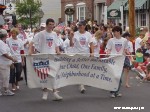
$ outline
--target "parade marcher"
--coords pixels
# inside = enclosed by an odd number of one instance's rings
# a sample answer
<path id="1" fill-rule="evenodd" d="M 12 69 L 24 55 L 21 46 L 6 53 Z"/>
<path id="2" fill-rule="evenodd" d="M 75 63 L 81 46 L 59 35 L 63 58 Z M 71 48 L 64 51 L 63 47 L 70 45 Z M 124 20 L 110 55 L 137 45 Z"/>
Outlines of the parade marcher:
<path id="1" fill-rule="evenodd" d="M 71 32 L 70 35 L 70 47 L 74 47 L 74 53 L 78 54 L 78 53 L 83 55 L 86 56 L 90 56 L 90 52 L 92 57 L 93 55 L 94 57 L 94 50 L 92 36 L 90 33 L 85 30 L 86 24 L 86 22 L 85 21 L 81 21 L 78 23 L 78 27 L 79 27 L 77 32 L 73 33 L 75 32 Z M 85 91 L 84 85 L 81 85 L 80 88 L 81 93 L 84 93 Z"/>
<path id="2" fill-rule="evenodd" d="M 56 29 L 55 27 L 53 31 L 56 32 L 58 39 L 60 47 L 59 45 L 59 47 L 61 52 L 64 52 L 63 43 L 62 35 L 61 34 L 60 29 L 56 27 Z"/>
<path id="3" fill-rule="evenodd" d="M 17 89 L 19 89 L 19 84 L 17 83 L 19 83 L 22 70 L 22 66 L 24 66 L 24 57 L 20 55 L 24 52 L 24 47 L 23 43 L 21 39 L 17 38 L 17 36 L 19 33 L 18 29 L 17 28 L 13 28 L 12 30 L 11 28 L 10 34 L 11 32 L 11 37 L 6 39 L 6 42 L 10 48 L 11 54 L 14 56 L 12 57 L 18 61 L 15 63 L 14 64 L 14 68 L 11 68 L 10 71 L 10 82 L 12 85 L 12 90 L 15 91 Z"/>
<path id="4" fill-rule="evenodd" d="M 130 56 L 126 56 L 124 66 L 125 82 L 125 86 L 128 88 L 130 87 L 129 82 L 129 71 L 131 68 L 131 63 L 132 57 Z M 127 42 L 128 45 L 127 54 L 130 55 L 133 53 L 133 45 L 131 41 L 130 43 L 130 39 L 131 35 L 127 32 L 122 35 L 122 36 L 127 39 L 128 43 Z"/>
<path id="5" fill-rule="evenodd" d="M 94 50 L 94 55 L 95 57 L 99 57 L 100 46 L 102 42 L 101 39 L 103 32 L 99 30 L 95 32 L 93 40 Z"/>
<path id="6" fill-rule="evenodd" d="M 65 32 L 66 36 L 66 40 L 63 42 L 64 52 L 67 53 L 74 53 L 74 47 L 71 47 L 70 44 L 70 32 L 74 30 L 70 28 L 67 28 Z"/>
<path id="7" fill-rule="evenodd" d="M 110 55 L 113 54 L 111 55 L 116 54 L 121 55 L 125 55 L 125 52 L 126 54 L 128 48 L 127 39 L 126 39 L 122 37 L 121 36 L 122 32 L 122 28 L 118 26 L 116 26 L 112 29 L 113 35 L 114 33 L 114 38 L 109 39 L 109 40 L 106 47 L 106 53 Z M 113 98 L 122 96 L 123 95 L 119 93 L 120 88 L 121 84 L 121 80 L 120 78 L 119 86 L 117 91 L 111 91 L 111 97 Z M 122 72 L 121 70 L 120 72 Z"/>
<path id="8" fill-rule="evenodd" d="M 34 51 L 33 47 L 34 43 L 38 43 L 39 48 L 38 51 L 40 53 L 55 54 L 55 53 L 60 54 L 59 45 L 59 43 L 57 35 L 54 31 L 53 33 L 54 23 L 55 23 L 53 19 L 49 18 L 51 19 L 47 19 L 46 22 L 46 29 L 36 34 L 31 43 L 30 44 L 29 50 L 29 54 L 32 55 Z M 60 96 L 59 95 L 57 90 L 53 87 L 53 93 L 55 102 L 56 101 L 57 101 L 64 99 Z M 48 89 L 46 88 L 43 89 L 43 94 L 42 98 L 43 100 L 47 100 L 48 94 Z M 55 79 L 53 78 L 51 78 L 51 82 L 52 82 L 54 86 L 55 84 Z"/>
<path id="9" fill-rule="evenodd" d="M 105 58 L 106 57 L 105 53 L 106 55 L 106 51 L 105 51 L 107 43 L 109 39 L 110 38 L 105 38 L 101 44 L 99 54 L 100 54 L 100 58 Z"/>
<path id="10" fill-rule="evenodd" d="M 17 60 L 16 60 L 12 57 L 10 53 L 10 49 L 6 43 L 5 42 L 5 41 L 7 37 L 7 31 L 3 29 L 1 29 L 0 32 L 0 96 L 3 95 L 11 96 L 15 94 L 13 92 L 9 90 L 9 83 L 10 71 L 10 67 L 12 63 L 13 62 L 17 62 Z"/>
<path id="11" fill-rule="evenodd" d="M 17 28 L 19 32 L 19 35 L 18 33 L 17 38 L 21 39 L 23 43 L 24 47 L 25 55 L 27 52 L 26 53 L 27 49 L 26 47 L 29 43 L 27 36 L 32 33 L 29 31 L 28 30 L 28 34 L 25 32 L 23 28 L 21 23 L 19 23 L 18 25 L 17 23 Z M 27 85 L 27 76 L 26 63 L 25 64 L 23 67 L 23 70 L 26 83 Z M 27 62 L 25 60 L 27 59 L 24 57 L 24 61 Z M 22 79 L 22 76 L 21 77 Z"/>

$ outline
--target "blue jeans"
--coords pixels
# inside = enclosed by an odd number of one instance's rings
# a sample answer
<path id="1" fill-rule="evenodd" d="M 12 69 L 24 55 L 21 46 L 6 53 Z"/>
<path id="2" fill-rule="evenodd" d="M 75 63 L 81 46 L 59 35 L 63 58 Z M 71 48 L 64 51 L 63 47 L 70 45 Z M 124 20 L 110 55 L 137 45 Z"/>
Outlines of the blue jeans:
<path id="1" fill-rule="evenodd" d="M 115 97 L 117 95 L 120 90 L 121 85 L 122 81 L 123 71 L 122 72 L 119 84 L 119 86 L 117 90 L 118 91 L 110 91 L 111 94 L 115 94 Z"/>

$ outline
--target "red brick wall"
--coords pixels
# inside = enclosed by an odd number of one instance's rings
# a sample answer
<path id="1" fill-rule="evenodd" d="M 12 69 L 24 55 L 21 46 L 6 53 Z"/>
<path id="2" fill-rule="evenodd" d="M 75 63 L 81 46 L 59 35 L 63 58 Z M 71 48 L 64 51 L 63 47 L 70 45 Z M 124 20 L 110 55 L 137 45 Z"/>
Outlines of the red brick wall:
<path id="1" fill-rule="evenodd" d="M 112 4 L 114 0 L 106 0 L 106 5 L 108 6 Z"/>
<path id="2" fill-rule="evenodd" d="M 75 22 L 77 17 L 76 16 L 77 11 L 76 13 L 76 4 L 80 3 L 81 2 L 87 3 L 86 4 L 86 16 L 87 20 L 90 12 L 92 14 L 93 9 L 92 11 L 92 8 L 93 0 L 61 0 L 61 17 L 62 21 L 65 21 L 65 15 L 64 10 L 65 12 L 65 6 L 68 4 L 73 4 L 74 6 L 75 12 L 73 16 L 74 16 L 74 20 Z M 94 14 L 93 13 L 93 15 L 94 15 Z"/>

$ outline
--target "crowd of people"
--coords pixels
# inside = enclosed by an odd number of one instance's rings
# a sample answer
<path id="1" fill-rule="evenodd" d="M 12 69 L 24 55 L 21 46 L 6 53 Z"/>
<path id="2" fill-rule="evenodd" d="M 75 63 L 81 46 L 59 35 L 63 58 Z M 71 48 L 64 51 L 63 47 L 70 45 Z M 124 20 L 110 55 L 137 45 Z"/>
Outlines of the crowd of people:
<path id="1" fill-rule="evenodd" d="M 28 29 L 24 30 L 21 24 L 17 24 L 17 26 L 13 28 L 8 32 L 4 29 L 3 29 L 1 24 L 0 31 L 0 96 L 4 95 L 11 96 L 15 94 L 16 90 L 20 90 L 19 83 L 21 79 L 21 75 L 22 71 L 24 72 L 26 81 L 27 81 L 26 64 L 26 58 L 23 54 L 29 55 L 41 53 L 53 54 L 55 53 L 59 55 L 62 53 L 69 53 L 80 54 L 86 56 L 105 58 L 112 55 L 124 55 L 126 56 L 123 69 L 122 74 L 124 73 L 125 77 L 125 85 L 128 89 L 130 87 L 129 80 L 129 70 L 135 70 L 140 78 L 144 81 L 150 80 L 150 34 L 147 27 L 141 28 L 138 36 L 133 40 L 132 36 L 127 28 L 124 33 L 120 24 L 118 25 L 110 24 L 106 25 L 102 24 L 98 25 L 96 20 L 92 23 L 89 21 L 80 21 L 70 23 L 64 27 L 60 25 L 56 26 L 54 20 L 50 18 L 46 20 L 46 22 L 41 24 L 40 28 L 33 28 L 32 31 Z M 121 81 L 120 79 L 119 87 L 117 91 L 110 91 L 112 98 L 123 96 L 119 92 L 121 85 Z M 61 100 L 64 98 L 58 94 L 59 91 L 53 87 L 54 100 Z M 48 89 L 43 87 L 43 94 L 42 99 L 47 101 L 48 93 Z M 84 85 L 80 85 L 80 90 L 83 94 L 86 90 Z M 54 78 L 51 78 L 53 84 L 55 82 Z M 13 85 L 10 90 L 9 84 Z"/>

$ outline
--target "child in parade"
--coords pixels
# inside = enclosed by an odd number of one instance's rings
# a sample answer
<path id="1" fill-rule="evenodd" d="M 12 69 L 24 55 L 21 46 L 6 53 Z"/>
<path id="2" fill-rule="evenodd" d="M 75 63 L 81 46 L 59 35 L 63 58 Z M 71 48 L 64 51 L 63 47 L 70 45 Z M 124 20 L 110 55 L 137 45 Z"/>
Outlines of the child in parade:
<path id="1" fill-rule="evenodd" d="M 118 26 L 116 26 L 112 29 L 113 35 L 114 33 L 114 38 L 109 39 L 109 40 L 106 47 L 106 53 L 110 55 L 116 54 L 115 55 L 117 54 L 120 55 L 125 55 L 127 51 L 128 48 L 127 39 L 126 39 L 121 36 L 122 32 L 122 28 Z M 121 84 L 121 80 L 120 78 L 119 86 L 117 91 L 111 91 L 111 97 L 113 98 L 120 97 L 123 95 L 119 93 L 120 88 Z"/>
<path id="2" fill-rule="evenodd" d="M 53 33 L 54 24 L 55 24 L 54 20 L 50 18 L 51 19 L 47 19 L 46 22 L 46 26 L 45 30 L 41 31 L 42 32 L 37 33 L 30 44 L 29 51 L 29 55 L 31 55 L 35 52 L 34 51 L 33 45 L 36 43 L 38 43 L 38 47 L 39 46 L 37 50 L 38 50 L 38 53 L 43 53 L 52 54 L 56 54 L 54 53 L 60 54 L 59 46 L 60 46 L 58 38 L 56 33 L 54 31 Z M 59 96 L 58 92 L 53 86 L 52 90 L 53 88 L 54 101 L 59 101 L 63 99 L 61 96 Z M 43 94 L 42 98 L 43 100 L 47 100 L 48 96 L 48 89 L 46 88 L 43 89 Z M 54 86 L 55 84 L 55 79 L 53 78 L 51 78 L 51 82 L 52 82 Z"/>
<path id="3" fill-rule="evenodd" d="M 125 87 L 129 88 L 130 87 L 129 82 L 129 70 L 131 69 L 132 63 L 131 65 L 132 56 L 126 56 L 124 66 L 125 82 Z M 130 55 L 133 53 L 133 45 L 131 41 L 130 40 L 131 35 L 127 32 L 125 32 L 122 36 L 127 39 L 128 44 L 127 42 L 128 46 L 127 53 L 125 54 Z"/>

